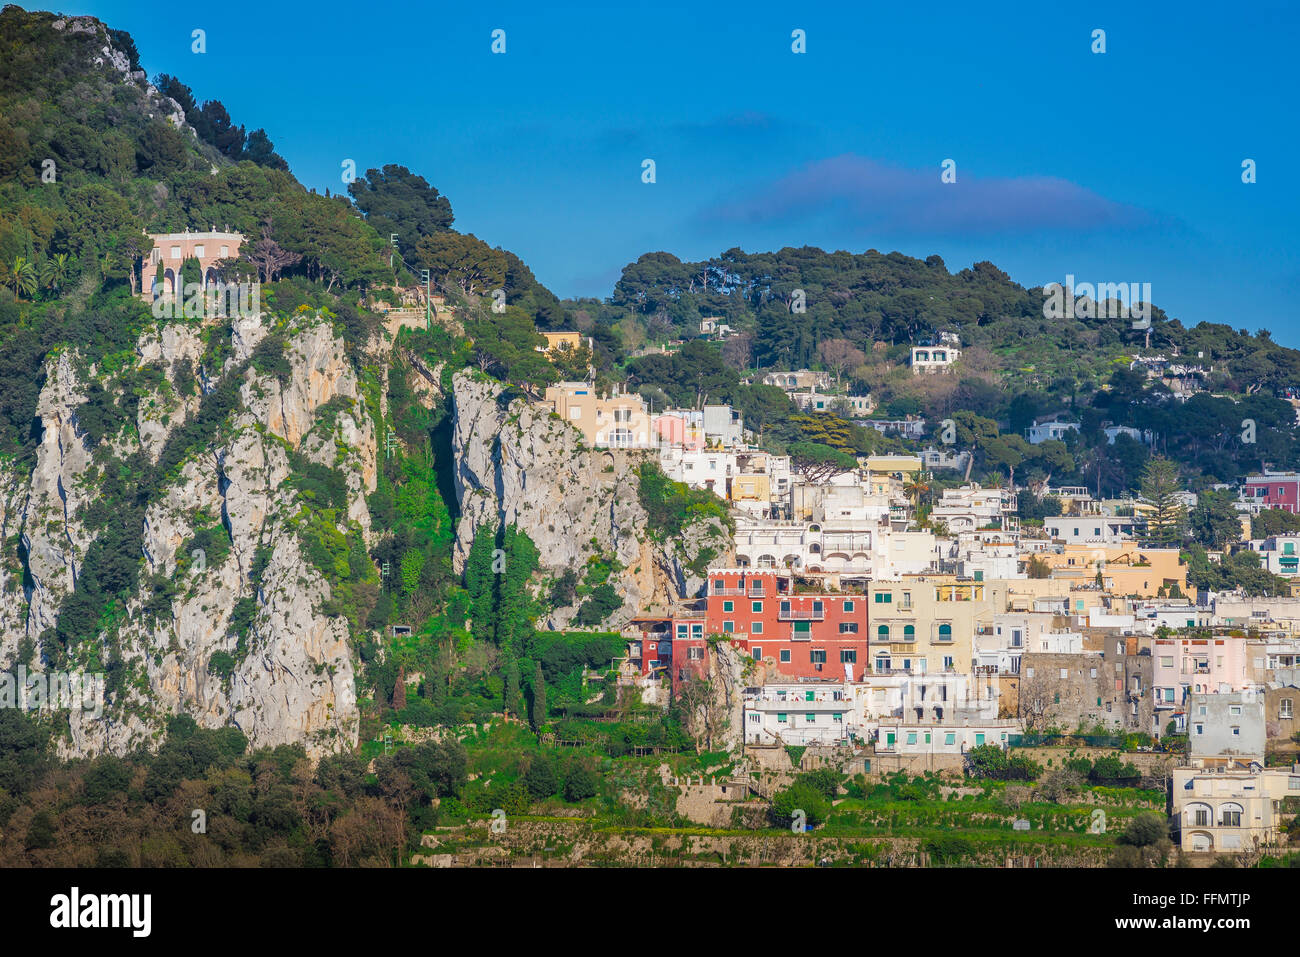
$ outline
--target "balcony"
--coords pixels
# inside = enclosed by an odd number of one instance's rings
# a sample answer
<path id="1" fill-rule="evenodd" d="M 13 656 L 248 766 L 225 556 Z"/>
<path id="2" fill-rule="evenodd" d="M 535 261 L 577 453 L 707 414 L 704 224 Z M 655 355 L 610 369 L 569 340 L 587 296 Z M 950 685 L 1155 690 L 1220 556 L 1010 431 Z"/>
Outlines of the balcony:
<path id="1" fill-rule="evenodd" d="M 745 588 L 724 587 L 715 585 L 711 594 L 721 596 L 737 596 L 742 597 L 746 595 Z"/>
<path id="2" fill-rule="evenodd" d="M 805 621 L 824 620 L 825 616 L 825 610 L 824 608 L 817 610 L 807 610 L 781 609 L 778 613 L 778 619 L 784 621 Z"/>

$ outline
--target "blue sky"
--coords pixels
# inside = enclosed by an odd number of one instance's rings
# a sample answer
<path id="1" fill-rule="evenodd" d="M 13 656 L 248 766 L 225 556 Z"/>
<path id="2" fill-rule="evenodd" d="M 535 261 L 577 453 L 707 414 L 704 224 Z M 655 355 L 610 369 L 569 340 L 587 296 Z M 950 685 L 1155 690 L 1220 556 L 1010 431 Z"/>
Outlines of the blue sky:
<path id="1" fill-rule="evenodd" d="M 1292 74 L 1300 13 L 1285 3 L 1022 4 L 568 3 L 527 4 L 249 3 L 232 0 L 205 11 L 118 2 L 80 2 L 61 11 L 95 15 L 135 36 L 146 71 L 177 74 L 201 99 L 218 98 L 250 130 L 263 125 L 304 184 L 339 191 L 342 162 L 353 158 L 360 170 L 396 162 L 420 173 L 451 199 L 458 228 L 517 252 L 558 295 L 608 295 L 623 265 L 650 250 L 698 260 L 738 245 L 748 251 L 797 246 L 941 255 L 953 271 L 987 258 L 1027 287 L 1054 281 L 1150 282 L 1154 302 L 1189 325 L 1204 320 L 1272 330 L 1277 341 L 1300 347 L 1300 262 L 1293 240 L 1300 200 L 1292 164 L 1299 154 Z M 191 53 L 191 30 L 207 32 L 207 53 Z M 806 31 L 807 53 L 791 53 L 791 30 Z M 1258 183 L 1242 184 L 1241 162 L 1257 162 Z M 495 28 L 506 30 L 506 54 L 489 52 Z M 944 159 L 956 161 L 957 183 L 939 182 Z M 1091 53 L 1092 30 L 1106 30 L 1106 53 Z M 656 162 L 656 183 L 640 180 L 645 158 Z"/>

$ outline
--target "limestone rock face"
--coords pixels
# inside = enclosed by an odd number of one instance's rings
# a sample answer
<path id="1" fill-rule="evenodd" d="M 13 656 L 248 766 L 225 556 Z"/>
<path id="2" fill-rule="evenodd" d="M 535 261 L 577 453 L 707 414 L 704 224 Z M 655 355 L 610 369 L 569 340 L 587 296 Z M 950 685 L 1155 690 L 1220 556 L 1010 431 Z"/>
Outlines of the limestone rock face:
<path id="1" fill-rule="evenodd" d="M 651 454 L 643 451 L 585 449 L 580 433 L 539 404 L 520 398 L 507 401 L 500 383 L 463 371 L 454 374 L 452 438 L 455 488 L 461 511 L 453 559 L 456 570 L 462 570 L 477 527 L 515 524 L 538 547 L 543 567 L 556 574 L 571 568 L 581 577 L 588 559 L 594 555 L 615 556 L 624 569 L 611 581 L 625 603 L 605 624 L 619 628 L 639 609 L 666 612 L 675 601 L 697 596 L 705 581 L 685 565 L 707 541 L 723 562 L 731 549 L 730 537 L 716 520 L 689 525 L 680 539 L 658 543 L 648 527 L 648 516 L 638 500 L 638 467 Z M 541 625 L 563 629 L 576 613 L 576 608 L 554 610 Z"/>
<path id="2" fill-rule="evenodd" d="M 139 582 L 111 636 L 128 677 L 100 714 L 74 709 L 58 749 L 65 757 L 120 752 L 157 740 L 168 716 L 187 712 L 205 727 L 238 726 L 254 746 L 300 743 L 316 756 L 356 744 L 359 722 L 353 658 L 346 619 L 322 612 L 331 586 L 305 557 L 294 525 L 303 505 L 290 481 L 292 451 L 343 473 L 348 500 L 340 531 L 351 521 L 370 529 L 364 496 L 375 488 L 376 437 L 351 365 L 329 323 L 302 319 L 284 333 L 290 372 L 282 382 L 247 367 L 239 384 L 240 403 L 213 435 L 193 450 L 143 511 Z M 185 397 L 166 385 L 141 398 L 134 433 L 127 429 L 93 449 L 76 421 L 89 382 L 77 379 L 75 356 L 64 354 L 50 360 L 37 409 L 43 432 L 30 475 L 0 467 L 0 530 L 7 538 L 20 533 L 27 558 L 28 586 L 24 588 L 23 568 L 0 564 L 0 669 L 44 670 L 40 653 L 19 653 L 25 638 L 39 650 L 41 633 L 55 624 L 62 604 L 74 587 L 93 534 L 83 521 L 96 490 L 108 451 L 156 462 L 177 428 L 199 412 L 201 397 L 238 369 L 267 331 L 258 320 L 238 320 L 223 370 L 200 370 L 204 342 L 197 324 L 170 323 L 144 333 L 137 344 L 138 363 L 159 368 L 170 382 L 180 361 L 189 360 L 201 387 Z M 199 523 L 224 530 L 228 538 L 211 553 L 186 551 Z M 154 585 L 170 578 L 176 590 L 169 602 L 154 602 Z M 97 661 L 76 650 L 68 670 L 92 670 Z"/>

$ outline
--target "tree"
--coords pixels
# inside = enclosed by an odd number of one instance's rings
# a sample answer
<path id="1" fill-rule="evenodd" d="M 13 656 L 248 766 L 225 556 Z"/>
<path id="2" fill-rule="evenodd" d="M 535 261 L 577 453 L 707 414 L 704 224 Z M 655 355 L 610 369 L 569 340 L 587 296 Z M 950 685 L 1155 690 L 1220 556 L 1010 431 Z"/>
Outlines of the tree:
<path id="1" fill-rule="evenodd" d="M 802 473 L 810 484 L 823 484 L 833 476 L 857 468 L 857 458 L 848 453 L 823 444 L 812 442 L 796 442 L 789 445 L 787 449 L 792 465 Z"/>
<path id="2" fill-rule="evenodd" d="M 70 268 L 70 259 L 66 253 L 58 253 L 45 261 L 42 266 L 40 279 L 43 286 L 52 290 L 57 297 L 63 285 L 67 280 Z"/>
<path id="3" fill-rule="evenodd" d="M 524 777 L 525 783 L 530 795 L 533 800 L 540 800 L 554 795 L 559 786 L 552 764 L 546 757 L 539 755 L 532 760 Z"/>
<path id="4" fill-rule="evenodd" d="M 369 223 L 385 242 L 396 232 L 399 252 L 408 261 L 413 259 L 416 247 L 420 240 L 450 229 L 454 218 L 450 203 L 421 176 L 414 174 L 404 166 L 389 164 L 380 169 L 371 169 L 348 186 L 348 192 Z"/>
<path id="5" fill-rule="evenodd" d="M 20 256 L 15 258 L 5 274 L 5 284 L 12 288 L 17 295 L 29 297 L 33 296 L 38 286 L 38 275 L 36 267 L 25 257 Z"/>
<path id="6" fill-rule="evenodd" d="M 822 341 L 818 346 L 818 354 L 826 368 L 834 373 L 838 385 L 841 380 L 845 370 L 855 368 L 865 362 L 866 356 L 863 352 L 846 339 L 839 338 Z"/>
<path id="7" fill-rule="evenodd" d="M 404 668 L 399 667 L 398 673 L 395 681 L 391 704 L 394 710 L 399 712 L 405 709 L 406 705 L 406 688 Z"/>
<path id="8" fill-rule="evenodd" d="M 1045 559 L 1037 555 L 1031 555 L 1026 562 L 1025 570 L 1028 578 L 1033 579 L 1043 579 L 1050 578 L 1052 574 L 1052 567 Z"/>
<path id="9" fill-rule="evenodd" d="M 243 254 L 243 258 L 257 267 L 264 282 L 274 282 L 281 271 L 300 262 L 302 255 L 285 250 L 273 237 L 273 222 L 269 216 L 262 224 L 262 236 Z"/>
<path id="10" fill-rule="evenodd" d="M 1186 508 L 1176 496 L 1180 489 L 1177 464 L 1162 456 L 1154 456 L 1148 462 L 1142 473 L 1141 488 L 1143 498 L 1154 507 L 1148 519 L 1146 539 L 1157 545 L 1174 546 L 1183 540 L 1187 521 Z"/>
<path id="11" fill-rule="evenodd" d="M 533 691 L 532 716 L 534 728 L 539 730 L 546 725 L 547 717 L 546 687 L 543 675 L 541 662 L 537 661 L 535 668 L 532 691 Z"/>
<path id="12" fill-rule="evenodd" d="M 570 768 L 564 782 L 564 798 L 572 804 L 596 795 L 598 791 L 598 782 L 595 775 L 584 763 L 575 762 Z"/>
<path id="13" fill-rule="evenodd" d="M 1223 549 L 1228 543 L 1240 540 L 1242 533 L 1240 514 L 1234 506 L 1235 497 L 1231 492 L 1206 489 L 1199 493 L 1196 507 L 1192 509 L 1189 518 L 1189 529 L 1194 539 L 1207 548 L 1215 550 Z"/>
<path id="14" fill-rule="evenodd" d="M 810 826 L 815 827 L 824 822 L 830 813 L 831 805 L 825 794 L 809 781 L 800 779 L 773 796 L 769 814 L 775 824 L 782 827 L 791 827 L 802 811 L 802 819 Z"/>
<path id="15" fill-rule="evenodd" d="M 517 717 L 522 717 L 524 713 L 524 704 L 520 688 L 520 674 L 518 661 L 512 657 L 508 658 L 504 667 L 504 681 L 503 704 L 505 713 Z"/>

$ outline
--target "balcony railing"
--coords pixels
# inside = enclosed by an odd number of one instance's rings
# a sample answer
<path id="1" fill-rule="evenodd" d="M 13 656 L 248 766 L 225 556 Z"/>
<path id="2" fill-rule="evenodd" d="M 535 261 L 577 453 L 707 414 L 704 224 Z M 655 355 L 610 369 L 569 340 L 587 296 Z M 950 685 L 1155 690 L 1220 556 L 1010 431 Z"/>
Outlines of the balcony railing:
<path id="1" fill-rule="evenodd" d="M 797 621 L 804 620 L 822 620 L 826 617 L 824 609 L 816 610 L 805 610 L 781 609 L 778 614 L 779 620 Z"/>
<path id="2" fill-rule="evenodd" d="M 715 586 L 712 592 L 713 595 L 726 596 L 745 596 L 746 592 L 744 588 L 723 587 Z"/>

